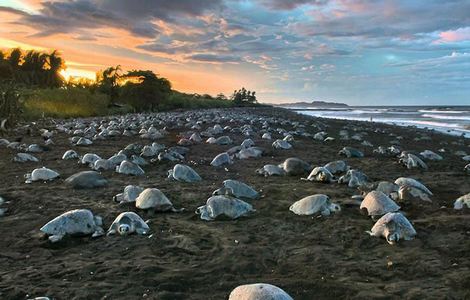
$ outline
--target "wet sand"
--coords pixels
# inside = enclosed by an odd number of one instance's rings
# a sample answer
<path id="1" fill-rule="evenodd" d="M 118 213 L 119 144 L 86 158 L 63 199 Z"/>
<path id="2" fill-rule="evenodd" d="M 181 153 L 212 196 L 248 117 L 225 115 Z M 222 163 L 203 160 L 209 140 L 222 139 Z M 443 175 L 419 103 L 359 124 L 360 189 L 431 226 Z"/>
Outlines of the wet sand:
<path id="1" fill-rule="evenodd" d="M 91 190 L 71 190 L 63 184 L 63 179 L 79 171 L 90 169 L 75 162 L 60 160 L 65 150 L 74 149 L 82 155 L 91 152 L 107 158 L 130 143 L 150 144 L 148 140 L 132 137 L 109 138 L 87 147 L 71 147 L 66 134 L 57 134 L 49 151 L 37 154 L 40 163 L 12 163 L 15 151 L 0 146 L 0 195 L 10 202 L 5 206 L 10 210 L 0 220 L 2 231 L 0 241 L 0 299 L 24 299 L 42 296 L 59 299 L 226 299 L 232 289 L 241 284 L 261 282 L 277 285 L 297 299 L 470 299 L 470 212 L 452 209 L 455 198 L 470 192 L 470 177 L 462 172 L 465 162 L 452 152 L 459 150 L 470 152 L 470 141 L 440 134 L 379 124 L 316 119 L 279 109 L 246 109 L 259 115 L 276 116 L 322 126 L 336 140 L 326 143 L 303 137 L 296 137 L 292 150 L 276 150 L 271 147 L 272 141 L 262 140 L 259 135 L 252 137 L 256 145 L 267 149 L 267 155 L 257 159 L 238 160 L 226 170 L 208 165 L 214 156 L 244 141 L 241 135 L 228 133 L 235 143 L 228 146 L 197 144 L 190 147 L 185 163 L 193 167 L 203 178 L 202 182 L 190 184 L 169 181 L 165 176 L 175 163 L 158 163 L 142 167 L 147 173 L 142 177 L 125 176 L 109 171 L 102 174 L 111 181 L 107 188 Z M 329 195 L 334 202 L 343 203 L 356 192 L 345 185 L 302 182 L 299 177 L 261 177 L 254 171 L 268 163 L 281 164 L 287 157 L 300 157 L 316 167 L 340 158 L 337 153 L 343 146 L 353 146 L 365 152 L 366 158 L 344 159 L 350 166 L 362 170 L 371 181 L 394 180 L 400 176 L 412 177 L 423 182 L 434 194 L 433 203 L 402 204 L 402 209 L 417 231 L 417 239 L 391 246 L 383 239 L 371 237 L 365 231 L 370 230 L 374 222 L 360 213 L 358 207 L 342 205 L 342 212 L 329 216 L 297 216 L 288 210 L 292 203 L 308 195 L 320 193 Z M 85 207 L 104 218 L 105 230 L 119 213 L 127 210 L 138 212 L 145 220 L 149 219 L 153 235 L 149 237 L 136 236 L 89 238 L 68 238 L 57 244 L 52 244 L 42 238 L 38 228 L 64 211 Z M 261 199 L 250 201 L 257 210 L 253 215 L 233 221 L 202 222 L 194 212 L 226 178 L 241 180 L 261 192 Z M 448 149 L 443 161 L 428 163 L 429 171 L 405 169 L 395 158 L 375 156 L 370 149 L 353 140 L 345 141 L 338 139 L 338 132 L 345 125 L 352 133 L 355 126 L 368 133 L 366 139 L 376 146 L 388 146 L 392 138 L 387 133 L 393 133 L 403 136 L 402 149 L 415 151 Z M 160 188 L 177 207 L 187 208 L 183 213 L 163 213 L 151 216 L 130 206 L 119 206 L 111 199 L 128 184 Z M 42 165 L 57 171 L 62 177 L 52 182 L 25 184 L 23 175 Z M 157 142 L 169 146 L 175 146 L 182 128 L 168 128 L 170 134 Z M 41 142 L 40 135 L 24 136 L 24 143 Z M 414 141 L 422 133 L 431 137 L 430 141 Z M 308 125 L 306 131 L 314 134 L 320 130 Z M 241 126 L 245 123 L 229 123 L 220 125 Z M 373 132 L 377 128 L 385 130 L 387 134 Z M 17 135 L 13 134 L 5 137 L 12 141 Z M 282 137 L 274 134 L 273 139 Z"/>

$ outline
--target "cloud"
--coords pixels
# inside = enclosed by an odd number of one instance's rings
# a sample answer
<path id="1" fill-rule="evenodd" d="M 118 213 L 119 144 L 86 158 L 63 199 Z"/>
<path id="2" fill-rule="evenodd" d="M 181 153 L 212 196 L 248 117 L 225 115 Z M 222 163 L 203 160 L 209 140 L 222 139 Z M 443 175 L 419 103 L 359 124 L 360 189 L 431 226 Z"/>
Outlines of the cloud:
<path id="1" fill-rule="evenodd" d="M 327 3 L 329 1 L 325 0 L 261 0 L 260 2 L 264 5 L 272 9 L 281 10 L 291 10 L 304 5 L 323 5 Z"/>
<path id="2" fill-rule="evenodd" d="M 186 59 L 199 62 L 220 63 L 236 63 L 240 62 L 240 58 L 236 56 L 228 55 L 207 54 L 196 54 L 187 56 L 186 55 Z"/>

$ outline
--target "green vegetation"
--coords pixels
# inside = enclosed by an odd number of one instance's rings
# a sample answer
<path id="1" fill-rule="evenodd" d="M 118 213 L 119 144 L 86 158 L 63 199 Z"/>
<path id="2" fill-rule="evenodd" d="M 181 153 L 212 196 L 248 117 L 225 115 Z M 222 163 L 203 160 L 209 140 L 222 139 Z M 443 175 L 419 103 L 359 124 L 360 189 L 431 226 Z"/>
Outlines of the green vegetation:
<path id="1" fill-rule="evenodd" d="M 119 65 L 98 72 L 95 81 L 82 78 L 66 81 L 60 73 L 67 66 L 57 50 L 48 53 L 32 50 L 27 52 L 17 48 L 6 52 L 0 51 L 0 118 L 7 119 L 9 123 L 14 123 L 20 118 L 32 119 L 44 117 L 55 117 L 60 118 L 83 117 L 132 112 L 164 111 L 178 109 L 217 108 L 239 106 L 251 106 L 257 104 L 255 92 L 248 91 L 244 88 L 237 90 L 228 98 L 222 94 L 215 96 L 183 93 L 173 90 L 170 81 L 149 70 L 133 70 L 124 72 Z"/>

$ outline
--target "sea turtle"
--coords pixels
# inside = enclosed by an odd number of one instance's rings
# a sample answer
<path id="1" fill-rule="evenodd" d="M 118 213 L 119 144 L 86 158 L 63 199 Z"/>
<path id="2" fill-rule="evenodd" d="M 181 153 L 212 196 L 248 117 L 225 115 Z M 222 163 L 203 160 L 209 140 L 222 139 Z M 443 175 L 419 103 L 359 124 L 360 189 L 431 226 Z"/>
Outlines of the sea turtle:
<path id="1" fill-rule="evenodd" d="M 336 160 L 338 161 L 333 161 L 328 163 L 324 166 L 330 173 L 336 175 L 334 174 L 346 173 L 349 168 L 349 166 L 342 160 Z"/>
<path id="2" fill-rule="evenodd" d="M 184 160 L 184 156 L 179 153 L 175 151 L 167 150 L 169 151 L 160 152 L 158 155 L 158 160 L 160 161 L 164 161 L 166 160 L 174 162 L 177 161 L 182 161 Z"/>
<path id="3" fill-rule="evenodd" d="M 309 175 L 305 180 L 311 181 L 315 181 L 325 183 L 330 183 L 335 181 L 334 178 L 333 174 L 327 169 L 323 167 L 317 167 L 313 169 Z"/>
<path id="4" fill-rule="evenodd" d="M 123 160 L 120 165 L 116 167 L 116 172 L 122 174 L 138 176 L 144 175 L 145 173 L 143 169 L 138 165 L 131 162 L 127 160 Z"/>
<path id="5" fill-rule="evenodd" d="M 197 133 L 193 133 L 190 137 L 189 139 L 191 142 L 198 143 L 202 142 L 202 140 L 201 136 Z"/>
<path id="6" fill-rule="evenodd" d="M 39 160 L 34 156 L 30 154 L 26 153 L 17 153 L 15 157 L 13 159 L 14 162 L 22 162 L 20 163 L 29 162 L 38 162 Z"/>
<path id="7" fill-rule="evenodd" d="M 134 212 L 124 212 L 119 214 L 108 229 L 107 235 L 112 235 L 117 233 L 121 235 L 129 235 L 133 233 L 136 233 L 140 235 L 146 235 L 150 230 L 149 226 L 147 225 L 139 215 Z"/>
<path id="8" fill-rule="evenodd" d="M 291 158 L 287 158 L 279 167 L 283 168 L 287 175 L 295 176 L 297 175 L 301 175 L 310 172 L 312 169 L 311 165 L 304 161 L 298 158 L 293 157 Z"/>
<path id="9" fill-rule="evenodd" d="M 287 174 L 286 173 L 283 168 L 280 167 L 276 165 L 271 164 L 267 164 L 261 168 L 256 170 L 256 173 L 260 175 L 264 175 L 265 177 L 272 176 L 284 176 Z"/>
<path id="10" fill-rule="evenodd" d="M 77 236 L 92 235 L 92 237 L 97 237 L 104 234 L 102 227 L 102 220 L 99 216 L 94 216 L 90 210 L 86 209 L 75 209 L 67 212 L 53 219 L 43 226 L 40 230 L 41 231 L 49 236 L 48 239 L 52 242 L 58 242 L 66 235 Z"/>
<path id="11" fill-rule="evenodd" d="M 75 189 L 87 189 L 98 188 L 106 186 L 108 182 L 101 174 L 95 171 L 83 171 L 75 174 L 69 177 L 65 181 L 65 183 Z"/>
<path id="12" fill-rule="evenodd" d="M 298 215 L 310 215 L 320 213 L 325 216 L 330 215 L 331 212 L 337 212 L 341 210 L 339 205 L 331 202 L 330 198 L 326 195 L 322 194 L 317 194 L 305 197 L 291 205 L 289 209 L 294 213 Z"/>
<path id="13" fill-rule="evenodd" d="M 236 219 L 242 216 L 245 216 L 254 211 L 252 205 L 241 200 L 236 198 L 229 197 L 222 195 L 217 195 L 211 197 L 207 200 L 205 205 L 197 208 L 196 214 L 200 215 L 200 218 L 207 221 L 211 221 L 216 219 L 225 217 L 231 219 Z"/>
<path id="14" fill-rule="evenodd" d="M 385 194 L 380 191 L 370 191 L 365 197 L 360 206 L 360 209 L 365 211 L 369 216 L 373 217 L 377 216 L 381 216 L 389 212 L 396 212 L 401 208 L 396 203 Z"/>
<path id="15" fill-rule="evenodd" d="M 223 182 L 223 187 L 213 192 L 213 195 L 226 195 L 241 199 L 255 199 L 259 197 L 259 193 L 248 185 L 240 181 L 228 179 Z"/>
<path id="16" fill-rule="evenodd" d="M 135 202 L 137 198 L 144 190 L 144 188 L 137 186 L 131 185 L 127 185 L 124 189 L 123 193 L 118 194 L 112 198 L 114 201 L 120 203 L 126 203 Z"/>
<path id="17" fill-rule="evenodd" d="M 411 153 L 406 152 L 402 152 L 400 156 L 399 162 L 406 166 L 408 169 L 417 168 L 421 168 L 427 170 L 428 166 L 417 156 Z"/>
<path id="18" fill-rule="evenodd" d="M 119 153 L 114 155 L 109 158 L 108 159 L 109 163 L 116 166 L 122 163 L 123 161 L 129 159 L 126 157 L 128 156 L 123 153 Z"/>
<path id="19" fill-rule="evenodd" d="M 424 158 L 429 160 L 433 160 L 438 161 L 442 160 L 443 158 L 442 156 L 430 150 L 426 150 L 420 153 L 420 155 Z"/>
<path id="20" fill-rule="evenodd" d="M 280 288 L 276 286 L 270 284 L 262 283 L 257 283 L 253 284 L 242 285 L 237 287 L 231 292 L 229 296 L 229 300 L 293 300 L 293 298 Z"/>
<path id="21" fill-rule="evenodd" d="M 412 200 L 417 198 L 427 202 L 431 202 L 430 196 L 433 196 L 433 193 L 425 186 L 420 182 L 412 178 L 401 177 L 397 179 L 396 178 L 395 183 L 399 186 L 398 195 L 398 199 L 404 201 Z"/>
<path id="22" fill-rule="evenodd" d="M 366 184 L 368 179 L 367 176 L 360 171 L 353 169 L 349 169 L 346 174 L 340 177 L 338 181 L 340 183 L 347 183 L 349 187 L 353 188 L 362 186 L 362 185 Z"/>
<path id="23" fill-rule="evenodd" d="M 249 148 L 254 146 L 255 144 L 253 140 L 248 138 L 249 139 L 246 139 L 242 142 L 240 146 L 244 149 Z"/>
<path id="24" fill-rule="evenodd" d="M 228 136 L 222 136 L 220 137 L 215 140 L 215 144 L 222 145 L 228 145 L 233 143 L 232 139 Z"/>
<path id="25" fill-rule="evenodd" d="M 32 172 L 25 175 L 26 181 L 24 182 L 29 183 L 31 183 L 35 181 L 49 181 L 54 179 L 60 176 L 60 174 L 53 170 L 43 167 L 41 168 L 37 168 L 32 171 Z"/>
<path id="26" fill-rule="evenodd" d="M 292 145 L 288 142 L 284 140 L 278 139 L 272 143 L 272 147 L 276 149 L 278 149 L 287 150 L 292 148 Z"/>
<path id="27" fill-rule="evenodd" d="M 397 184 L 390 182 L 386 181 L 382 181 L 378 183 L 376 188 L 375 189 L 375 190 L 383 193 L 393 199 L 397 199 L 398 197 L 399 186 Z"/>
<path id="28" fill-rule="evenodd" d="M 140 209 L 152 211 L 165 212 L 169 211 L 176 212 L 180 212 L 184 209 L 175 209 L 172 203 L 159 189 L 155 188 L 147 188 L 139 194 L 139 195 L 136 199 L 136 207 Z"/>
<path id="29" fill-rule="evenodd" d="M 272 138 L 272 137 L 271 133 L 266 132 L 266 134 L 265 132 L 262 136 L 262 139 L 271 140 Z"/>
<path id="30" fill-rule="evenodd" d="M 231 157 L 225 152 L 218 154 L 211 162 L 210 164 L 215 167 L 220 167 L 218 166 L 233 164 L 233 161 Z"/>
<path id="31" fill-rule="evenodd" d="M 364 157 L 364 153 L 359 150 L 351 147 L 343 147 L 339 152 L 340 155 L 343 155 L 349 158 L 355 158 L 353 157 L 360 158 Z"/>
<path id="32" fill-rule="evenodd" d="M 87 153 L 82 157 L 81 162 L 81 164 L 88 164 L 91 168 L 97 160 L 101 159 L 101 157 L 96 154 L 92 153 Z"/>
<path id="33" fill-rule="evenodd" d="M 40 153 L 44 151 L 44 148 L 40 146 L 37 144 L 32 144 L 28 146 L 26 150 L 27 152 L 36 153 Z"/>
<path id="34" fill-rule="evenodd" d="M 239 159 L 257 158 L 261 157 L 263 153 L 263 149 L 262 149 L 258 147 L 251 147 L 249 148 L 245 148 L 240 150 L 235 156 Z"/>
<path id="35" fill-rule="evenodd" d="M 66 160 L 77 159 L 79 158 L 79 156 L 77 152 L 73 150 L 68 150 L 63 154 L 62 159 L 62 160 Z"/>
<path id="36" fill-rule="evenodd" d="M 180 164 L 176 164 L 173 169 L 168 171 L 168 178 L 183 182 L 194 182 L 201 181 L 202 179 L 195 170 L 194 170 L 190 167 L 186 165 Z"/>
<path id="37" fill-rule="evenodd" d="M 98 159 L 93 165 L 92 169 L 98 171 L 102 171 L 100 170 L 106 171 L 110 170 L 115 169 L 116 166 L 113 163 L 106 159 Z"/>
<path id="38" fill-rule="evenodd" d="M 464 171 L 469 175 L 470 175 L 470 164 L 468 164 L 464 167 Z"/>
<path id="39" fill-rule="evenodd" d="M 454 209 L 459 210 L 463 209 L 465 205 L 468 208 L 470 208 L 470 193 L 467 194 L 462 196 L 457 199 L 454 203 Z"/>
<path id="40" fill-rule="evenodd" d="M 399 212 L 389 212 L 383 216 L 379 219 L 368 233 L 372 236 L 380 237 L 384 237 L 388 243 L 392 245 L 398 242 L 400 239 L 409 240 L 413 239 L 416 234 L 416 232 L 412 225 L 406 217 Z"/>
<path id="41" fill-rule="evenodd" d="M 93 144 L 93 143 L 90 139 L 82 137 L 81 138 L 80 137 L 76 143 L 77 146 L 88 146 Z"/>

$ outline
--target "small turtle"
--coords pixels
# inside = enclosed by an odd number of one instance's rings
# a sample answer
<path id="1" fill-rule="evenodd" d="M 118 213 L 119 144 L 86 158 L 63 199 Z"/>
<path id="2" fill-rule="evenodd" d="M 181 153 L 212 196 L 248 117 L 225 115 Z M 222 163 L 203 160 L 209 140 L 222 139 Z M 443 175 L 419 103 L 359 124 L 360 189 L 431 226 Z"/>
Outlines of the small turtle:
<path id="1" fill-rule="evenodd" d="M 149 226 L 147 225 L 139 215 L 134 212 L 123 212 L 117 216 L 108 230 L 107 235 L 112 235 L 117 233 L 121 235 L 129 235 L 133 233 L 137 233 L 139 235 L 146 235 L 150 230 Z"/>
<path id="2" fill-rule="evenodd" d="M 405 201 L 412 200 L 417 198 L 427 202 L 431 202 L 430 196 L 433 196 L 433 194 L 428 188 L 418 181 L 412 178 L 401 177 L 397 179 L 396 178 L 395 182 L 399 187 L 398 195 L 398 199 Z"/>
<path id="3" fill-rule="evenodd" d="M 368 233 L 372 236 L 380 237 L 384 237 L 389 244 L 393 245 L 401 239 L 408 240 L 412 240 L 416 236 L 416 232 L 412 225 L 407 218 L 398 212 L 389 212 L 383 216 L 379 219 Z"/>
<path id="4" fill-rule="evenodd" d="M 353 157 L 360 158 L 364 157 L 364 153 L 359 150 L 351 147 L 344 147 L 344 148 L 340 150 L 338 154 L 343 155 L 349 158 L 355 158 Z"/>
<path id="5" fill-rule="evenodd" d="M 359 187 L 366 184 L 368 179 L 366 175 L 359 171 L 354 169 L 349 169 L 346 174 L 340 177 L 338 181 L 340 183 L 348 183 L 348 186 L 352 188 Z"/>
<path id="6" fill-rule="evenodd" d="M 424 158 L 428 160 L 439 161 L 443 159 L 444 158 L 440 155 L 430 150 L 426 150 L 420 153 L 420 155 Z"/>
<path id="7" fill-rule="evenodd" d="M 102 171 L 100 170 L 106 171 L 110 170 L 115 169 L 116 166 L 108 160 L 106 159 L 98 159 L 93 165 L 92 169 L 98 171 Z"/>
<path id="8" fill-rule="evenodd" d="M 229 154 L 225 152 L 218 154 L 211 162 L 210 164 L 215 167 L 218 167 L 224 165 L 228 165 L 233 164 L 233 161 Z"/>
<path id="9" fill-rule="evenodd" d="M 262 139 L 271 140 L 272 139 L 272 135 L 269 133 L 265 133 L 262 135 Z"/>
<path id="10" fill-rule="evenodd" d="M 120 203 L 126 203 L 135 202 L 137 198 L 144 190 L 144 188 L 137 186 L 131 185 L 127 185 L 124 189 L 123 193 L 118 194 L 112 198 L 114 201 Z"/>
<path id="11" fill-rule="evenodd" d="M 251 148 L 241 149 L 236 155 L 236 157 L 239 159 L 260 158 L 263 154 L 263 149 L 262 149 L 258 147 L 249 147 Z"/>
<path id="12" fill-rule="evenodd" d="M 312 215 L 318 213 L 320 213 L 325 216 L 329 215 L 333 212 L 337 212 L 341 210 L 339 205 L 331 202 L 330 198 L 326 195 L 322 194 L 316 194 L 309 196 L 305 197 L 291 205 L 289 209 L 294 213 L 298 215 Z"/>
<path id="13" fill-rule="evenodd" d="M 464 171 L 469 175 L 470 175 L 470 164 L 468 164 L 464 167 Z"/>
<path id="14" fill-rule="evenodd" d="M 200 181 L 203 179 L 198 175 L 199 174 L 190 167 L 186 165 L 180 164 L 176 164 L 173 169 L 168 171 L 168 178 L 184 182 L 189 182 L 187 183 Z"/>
<path id="15" fill-rule="evenodd" d="M 90 139 L 82 137 L 81 138 L 80 137 L 76 143 L 77 146 L 88 146 L 93 144 L 93 143 Z"/>
<path id="16" fill-rule="evenodd" d="M 241 199 L 256 199 L 260 196 L 258 192 L 248 185 L 240 181 L 228 179 L 223 182 L 223 187 L 213 192 L 213 195 L 226 195 Z"/>
<path id="17" fill-rule="evenodd" d="M 241 200 L 236 198 L 229 197 L 222 195 L 217 195 L 209 198 L 204 206 L 201 206 L 197 208 L 196 212 L 202 220 L 210 221 L 214 220 L 218 218 L 223 218 L 236 219 L 240 217 L 245 216 L 254 211 L 252 205 Z"/>
<path id="18" fill-rule="evenodd" d="M 312 169 L 311 165 L 304 161 L 298 158 L 292 157 L 294 158 L 287 158 L 279 167 L 283 168 L 287 175 L 293 176 L 300 175 L 310 172 Z"/>
<path id="19" fill-rule="evenodd" d="M 31 183 L 37 181 L 50 181 L 60 176 L 60 174 L 55 171 L 52 170 L 45 167 L 41 167 L 43 168 L 38 168 L 33 170 L 32 173 L 29 173 L 25 175 L 26 181 L 24 182 L 28 183 Z"/>
<path id="20" fill-rule="evenodd" d="M 145 174 L 144 170 L 138 165 L 131 162 L 127 160 L 123 160 L 120 165 L 116 167 L 116 172 L 122 174 L 138 176 L 141 176 Z"/>
<path id="21" fill-rule="evenodd" d="M 202 140 L 201 136 L 197 133 L 193 133 L 190 137 L 189 139 L 191 142 L 198 143 L 202 142 Z"/>
<path id="22" fill-rule="evenodd" d="M 67 212 L 53 219 L 43 226 L 40 230 L 41 231 L 49 236 L 48 239 L 52 242 L 59 242 L 65 235 L 78 236 L 92 235 L 92 237 L 97 237 L 104 234 L 102 227 L 102 220 L 99 216 L 94 216 L 90 210 L 86 209 L 75 209 Z"/>
<path id="23" fill-rule="evenodd" d="M 330 183 L 335 181 L 334 178 L 333 174 L 331 174 L 329 170 L 323 167 L 315 167 L 306 179 L 303 178 L 304 180 L 321 182 L 324 183 Z"/>
<path id="24" fill-rule="evenodd" d="M 370 191 L 365 197 L 360 206 L 360 209 L 365 211 L 369 216 L 373 217 L 377 216 L 381 216 L 389 212 L 396 212 L 401 208 L 395 202 L 382 192 L 378 191 Z"/>
<path id="25" fill-rule="evenodd" d="M 77 152 L 73 150 L 68 150 L 63 154 L 62 159 L 62 160 L 66 160 L 77 159 L 79 158 L 79 156 Z"/>
<path id="26" fill-rule="evenodd" d="M 468 208 L 470 208 L 470 193 L 467 194 L 462 196 L 457 199 L 454 203 L 454 209 L 456 210 L 460 210 L 464 208 L 465 205 Z"/>
<path id="27" fill-rule="evenodd" d="M 106 186 L 108 182 L 101 174 L 95 171 L 83 171 L 75 174 L 69 177 L 65 181 L 65 183 L 75 189 L 85 189 L 100 188 Z"/>
<path id="28" fill-rule="evenodd" d="M 256 173 L 260 175 L 264 175 L 265 177 L 272 176 L 284 176 L 287 174 L 286 173 L 283 168 L 280 167 L 276 165 L 270 164 L 268 164 L 259 169 L 256 170 Z"/>
<path id="29" fill-rule="evenodd" d="M 324 167 L 325 168 L 332 174 L 338 174 L 347 172 L 349 170 L 349 166 L 345 162 L 341 160 L 336 160 L 338 161 L 333 161 L 326 164 Z"/>
<path id="30" fill-rule="evenodd" d="M 242 149 L 244 149 L 249 148 L 254 146 L 255 144 L 253 140 L 248 138 L 249 139 L 245 139 L 240 145 Z"/>
<path id="31" fill-rule="evenodd" d="M 175 209 L 172 203 L 159 189 L 153 188 L 147 188 L 139 194 L 139 195 L 136 199 L 136 207 L 140 209 L 153 211 L 164 212 L 170 211 L 173 212 L 180 212 L 184 209 Z"/>
<path id="32" fill-rule="evenodd" d="M 278 139 L 279 140 L 274 141 L 272 145 L 273 148 L 277 149 L 288 150 L 292 148 L 292 145 L 288 142 L 287 141 Z"/>
<path id="33" fill-rule="evenodd" d="M 18 162 L 22 163 L 27 162 L 39 162 L 39 160 L 34 156 L 30 154 L 26 153 L 17 153 L 15 157 L 13 159 L 14 162 Z"/>
<path id="34" fill-rule="evenodd" d="M 252 284 L 242 285 L 237 287 L 231 292 L 229 296 L 229 300 L 293 300 L 293 298 L 280 288 L 276 286 L 270 284 L 262 283 Z"/>
<path id="35" fill-rule="evenodd" d="M 233 143 L 232 139 L 228 136 L 222 136 L 220 137 L 215 140 L 215 144 L 222 145 L 228 145 Z"/>

